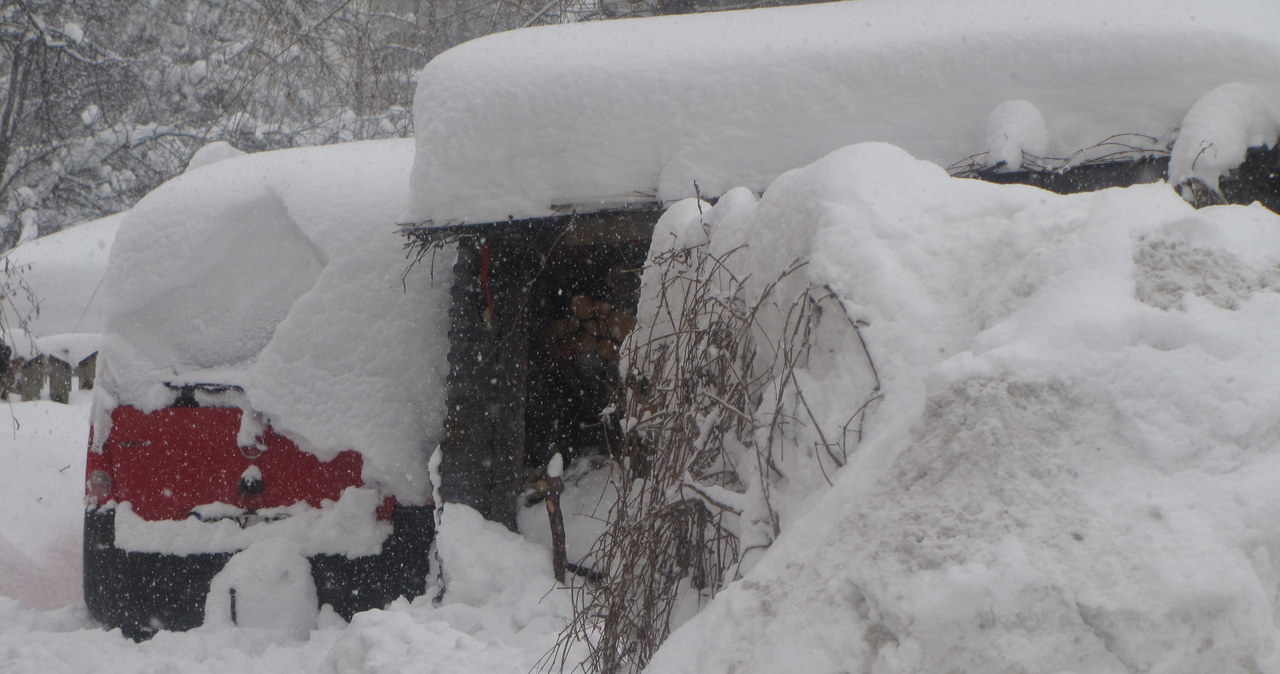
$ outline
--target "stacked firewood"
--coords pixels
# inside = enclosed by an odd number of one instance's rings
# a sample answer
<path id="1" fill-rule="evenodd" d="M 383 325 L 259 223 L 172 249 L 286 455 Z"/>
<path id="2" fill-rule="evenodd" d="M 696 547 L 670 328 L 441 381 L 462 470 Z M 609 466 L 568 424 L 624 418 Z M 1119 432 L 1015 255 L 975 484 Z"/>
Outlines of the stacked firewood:
<path id="1" fill-rule="evenodd" d="M 622 309 L 614 307 L 611 303 L 579 294 L 570 299 L 570 316 L 552 322 L 548 328 L 547 339 L 558 357 L 579 362 L 588 362 L 597 358 L 606 362 L 616 362 L 619 358 L 619 348 L 622 342 L 635 326 L 636 320 L 634 315 Z"/>

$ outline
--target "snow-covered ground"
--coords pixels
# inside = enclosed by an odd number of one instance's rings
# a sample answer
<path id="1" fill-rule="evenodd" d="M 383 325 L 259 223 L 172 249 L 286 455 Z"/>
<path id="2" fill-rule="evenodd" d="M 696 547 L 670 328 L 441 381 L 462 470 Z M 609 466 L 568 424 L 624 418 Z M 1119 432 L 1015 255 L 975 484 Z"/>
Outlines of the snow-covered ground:
<path id="1" fill-rule="evenodd" d="M 162 633 L 142 645 L 96 625 L 84 607 L 80 589 L 81 506 L 90 395 L 79 394 L 70 406 L 38 401 L 0 404 L 0 615 L 0 670 L 7 674 L 195 672 L 332 673 L 357 672 L 526 673 L 552 646 L 570 608 L 566 590 L 554 590 L 548 549 L 480 519 L 475 512 L 461 507 L 446 510 L 440 539 L 454 542 L 440 547 L 450 590 L 440 607 L 431 605 L 439 583 L 412 604 L 402 600 L 386 610 L 359 614 L 351 624 L 332 614 L 321 614 L 320 627 L 303 639 L 287 633 L 210 626 L 186 633 Z M 540 507 L 525 513 L 523 520 L 531 530 L 547 527 Z M 567 497 L 567 513 L 575 512 Z M 589 508 L 596 502 L 583 498 Z"/>
<path id="2" fill-rule="evenodd" d="M 885 397 L 870 424 L 868 438 L 825 495 L 809 503 L 752 571 L 672 636 L 651 671 L 963 671 L 1187 672 L 1276 671 L 1280 585 L 1280 424 L 1280 245 L 1280 216 L 1253 205 L 1192 210 L 1164 183 L 1072 196 L 957 179 L 886 144 L 850 147 L 780 179 L 763 199 L 729 197 L 726 212 L 707 211 L 713 246 L 752 241 L 750 265 L 764 273 L 798 253 L 810 256 L 809 275 L 832 286 L 860 319 L 883 380 Z M 566 594 L 551 588 L 547 549 L 456 508 L 446 510 L 441 540 L 449 591 L 438 608 L 427 597 L 360 615 L 349 625 L 330 615 L 306 638 L 213 626 L 137 644 L 93 626 L 78 597 L 79 499 L 87 412 L 83 395 L 71 407 L 39 402 L 8 404 L 0 446 L 0 566 L 0 668 L 18 672 L 355 671 L 524 672 L 545 653 L 570 610 Z M 696 209 L 679 208 L 663 224 L 665 231 L 698 225 Z M 834 397 L 841 381 L 815 382 Z"/>
<path id="3" fill-rule="evenodd" d="M 739 275 L 764 283 L 799 259 L 809 263 L 794 277 L 833 291 L 863 328 L 885 395 L 869 417 L 866 437 L 827 490 L 788 495 L 781 536 L 747 573 L 675 632 L 649 668 L 656 672 L 1280 672 L 1280 317 L 1280 216 L 1255 205 L 1192 210 L 1167 183 L 1070 196 L 950 178 L 940 167 L 887 144 L 871 143 L 787 159 L 779 150 L 753 180 L 721 173 L 715 179 L 768 188 L 763 198 L 725 182 L 718 206 L 678 203 L 659 226 L 659 237 L 707 238 L 713 251 L 745 247 Z M 571 611 L 567 593 L 553 588 L 543 532 L 516 536 L 458 506 L 446 507 L 439 539 L 447 590 L 437 606 L 428 595 L 344 622 L 328 613 L 306 637 L 215 625 L 135 643 L 91 623 L 79 595 L 79 520 L 88 407 L 82 394 L 69 407 L 31 401 L 4 405 L 0 423 L 0 672 L 527 672 L 546 654 Z M 1163 141 L 1184 120 L 1198 140 L 1215 139 L 1225 156 L 1276 130 L 1274 74 L 1257 59 L 1277 53 L 1274 33 L 1249 18 L 1275 16 L 1269 2 L 1238 2 L 1223 14 L 1180 0 L 1166 5 L 1207 25 L 1239 29 L 1255 38 L 1235 61 L 1230 30 L 1196 31 L 1160 13 L 1149 24 L 1184 37 L 1149 53 L 1123 33 L 1087 43 L 1110 46 L 1110 61 L 1071 42 L 1099 24 L 1087 13 L 1054 7 L 1066 32 L 1035 54 L 1052 75 L 1067 43 L 1080 60 L 1110 64 L 1120 88 L 1146 81 L 1148 58 L 1189 66 L 1164 80 L 1194 85 L 1157 99 L 1130 100 L 1129 119 L 1155 118 Z M 918 157 L 983 150 L 1009 160 L 1068 140 L 1101 139 L 1075 122 L 1046 142 L 1062 111 L 1106 110 L 1106 101 L 1077 100 L 1089 83 L 1067 78 L 1046 83 L 1046 104 L 1011 90 L 966 86 L 966 72 L 1004 81 L 991 69 L 1054 27 L 1026 35 L 1012 27 L 978 46 L 989 62 L 967 65 L 956 43 L 900 42 L 883 72 L 919 83 L 944 81 L 951 101 L 970 94 L 966 136 L 940 126 L 938 140 L 961 138 L 956 145 L 925 144 Z M 730 129 L 729 138 L 664 138 L 688 153 L 643 168 L 653 190 L 684 188 L 690 170 L 731 166 L 756 139 Z M 615 197 L 611 172 L 581 176 L 589 194 L 555 193 L 566 185 L 542 185 L 492 213 L 540 212 L 561 196 Z M 802 373 L 817 408 L 835 413 L 864 400 L 838 373 L 816 368 Z M 304 259 L 317 305 L 340 299 L 348 278 L 389 285 L 386 271 L 332 264 L 328 280 Z M 316 406 L 278 396 L 284 414 L 326 428 L 324 388 L 315 388 Z M 565 498 L 584 515 L 571 529 L 573 547 L 583 549 L 596 500 L 585 492 Z M 266 194 L 255 215 L 305 211 L 314 203 L 284 204 Z M 169 292 L 142 274 L 123 304 Z M 221 176 L 231 193 L 260 188 L 213 165 L 200 170 Z M 262 371 L 289 372 L 288 354 L 266 347 Z M 317 323 L 257 343 L 305 344 Z M 634 114 L 669 119 L 623 101 L 611 124 Z M 1214 162 L 1190 168 L 1188 175 L 1212 181 L 1223 166 Z M 198 295 L 204 269 L 176 268 Z M 920 119 L 881 119 L 904 137 Z M 198 248 L 202 241 L 175 232 L 161 243 Z M 56 297 L 86 297 L 84 286 L 45 289 Z M 711 106 L 706 128 L 734 116 Z M 1135 3 L 1111 18 L 1140 16 L 1147 3 Z M 521 131 L 539 142 L 559 137 L 535 128 Z M 125 247 L 140 254 L 153 244 L 139 237 Z M 890 13 L 894 3 L 865 1 L 875 12 Z M 522 525 L 542 524 L 536 509 L 522 515 Z M 693 69 L 690 93 L 709 78 Z M 1228 68 L 1248 86 L 1218 78 Z M 963 42 L 968 32 L 935 26 Z M 973 3 L 1007 11 L 1013 2 Z"/>
<path id="4" fill-rule="evenodd" d="M 701 215 L 671 211 L 660 227 L 676 232 L 709 228 L 712 251 L 749 245 L 742 269 L 768 281 L 795 259 L 806 259 L 808 282 L 833 289 L 862 329 L 885 393 L 867 426 L 867 436 L 831 488 L 788 525 L 761 563 L 674 635 L 650 666 L 658 672 L 785 671 L 930 672 L 1280 672 L 1280 497 L 1280 237 L 1280 216 L 1256 205 L 1192 209 L 1164 183 L 1069 196 L 953 178 L 889 145 L 848 147 L 778 179 L 762 199 L 728 199 Z M 857 405 L 856 391 L 818 371 L 807 395 Z"/>

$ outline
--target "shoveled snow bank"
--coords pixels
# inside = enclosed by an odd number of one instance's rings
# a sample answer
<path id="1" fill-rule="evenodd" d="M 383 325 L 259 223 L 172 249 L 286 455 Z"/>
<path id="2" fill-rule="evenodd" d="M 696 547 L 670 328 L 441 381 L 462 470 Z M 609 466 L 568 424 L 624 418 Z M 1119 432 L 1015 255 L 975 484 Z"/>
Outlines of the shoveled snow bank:
<path id="1" fill-rule="evenodd" d="M 648 668 L 654 672 L 854 671 L 859 672 L 1191 672 L 1280 671 L 1277 619 L 1280 594 L 1280 372 L 1280 217 L 1259 207 L 1224 206 L 1195 211 L 1162 184 L 1062 197 L 1031 188 L 956 179 L 892 146 L 871 144 L 848 147 L 778 179 L 757 203 L 735 199 L 707 213 L 713 250 L 749 245 L 736 272 L 770 279 L 798 253 L 810 261 L 800 274 L 835 291 L 863 330 L 883 384 L 884 398 L 868 423 L 866 438 L 828 492 L 790 523 L 756 567 L 672 636 Z M 862 393 L 833 378 L 807 382 L 809 399 L 855 399 Z M 687 229 L 703 227 L 695 209 L 684 209 Z"/>
<path id="2" fill-rule="evenodd" d="M 413 144 L 409 141 L 382 141 L 282 151 L 224 159 L 185 173 L 149 194 L 126 217 L 114 244 L 102 292 L 106 303 L 101 389 L 108 394 L 95 417 L 95 425 L 108 423 L 105 412 L 118 401 L 149 410 L 168 404 L 174 396 L 164 383 L 216 383 L 243 386 L 251 406 L 302 447 L 326 461 L 347 448 L 364 453 L 364 480 L 409 503 L 423 503 L 429 494 L 424 455 L 434 444 L 443 413 L 448 264 L 437 264 L 433 273 L 404 274 L 407 262 L 392 223 L 404 204 Z"/>
<path id="3" fill-rule="evenodd" d="M 0 402 L 0 587 L 0 595 L 37 609 L 51 609 L 83 604 L 81 585 L 81 541 L 89 392 L 73 391 L 70 405 L 43 401 L 17 403 Z M 0 610 L 0 625 L 12 624 Z M 0 655 L 0 669 L 4 669 L 4 658 Z"/>
<path id="4" fill-rule="evenodd" d="M 483 37 L 435 57 L 421 73 L 415 101 L 417 152 L 408 222 L 479 222 L 547 215 L 554 206 L 701 195 L 715 197 L 740 184 L 759 192 L 781 173 L 853 142 L 886 141 L 945 166 L 990 149 L 1012 164 L 1021 149 L 1064 158 L 1117 134 L 1146 134 L 1150 139 L 1127 138 L 1156 150 L 1167 148 L 1192 105 L 1210 90 L 1233 82 L 1271 92 L 1280 91 L 1280 45 L 1275 38 L 1280 2 L 1249 0 L 1207 6 L 1198 0 L 1023 2 L 1019 0 L 861 0 L 853 2 L 544 27 Z M 1014 100 L 1043 112 L 1043 121 L 1022 114 L 1013 129 L 1000 128 Z M 1020 134 L 1007 145 L 990 136 L 991 127 Z"/>

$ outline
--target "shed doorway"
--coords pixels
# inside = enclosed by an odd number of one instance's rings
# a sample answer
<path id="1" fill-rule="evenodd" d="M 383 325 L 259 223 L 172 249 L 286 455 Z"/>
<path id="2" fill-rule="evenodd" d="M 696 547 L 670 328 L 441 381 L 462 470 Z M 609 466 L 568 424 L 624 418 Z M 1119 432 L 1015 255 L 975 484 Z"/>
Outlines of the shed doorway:
<path id="1" fill-rule="evenodd" d="M 614 422 L 600 414 L 610 404 L 618 383 L 618 354 L 623 338 L 634 328 L 640 278 L 657 212 L 648 210 L 599 213 L 467 227 L 459 231 L 450 319 L 450 357 L 445 434 L 441 444 L 441 493 L 446 502 L 469 504 L 487 518 L 516 529 L 517 497 L 531 480 L 542 474 L 549 459 L 558 451 L 567 460 L 608 450 Z"/>

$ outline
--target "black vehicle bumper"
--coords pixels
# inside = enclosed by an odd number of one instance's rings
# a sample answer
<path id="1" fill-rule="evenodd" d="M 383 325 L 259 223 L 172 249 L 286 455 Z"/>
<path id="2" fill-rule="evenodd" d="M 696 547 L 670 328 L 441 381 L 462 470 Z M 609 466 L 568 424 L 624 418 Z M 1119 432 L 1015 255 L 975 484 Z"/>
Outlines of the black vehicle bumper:
<path id="1" fill-rule="evenodd" d="M 230 558 L 232 553 L 181 555 L 124 551 L 115 547 L 114 512 L 86 512 L 84 522 L 84 599 L 91 614 L 107 627 L 120 627 L 127 637 L 145 639 L 159 629 L 184 631 L 203 624 L 205 600 L 212 580 Z M 412 598 L 423 594 L 429 569 L 429 548 L 434 536 L 434 521 L 431 508 L 397 506 L 392 519 L 393 529 L 380 554 L 350 559 L 342 555 L 319 555 L 309 558 L 320 604 L 330 604 L 338 614 L 349 620 L 356 612 L 383 607 L 400 596 Z"/>

